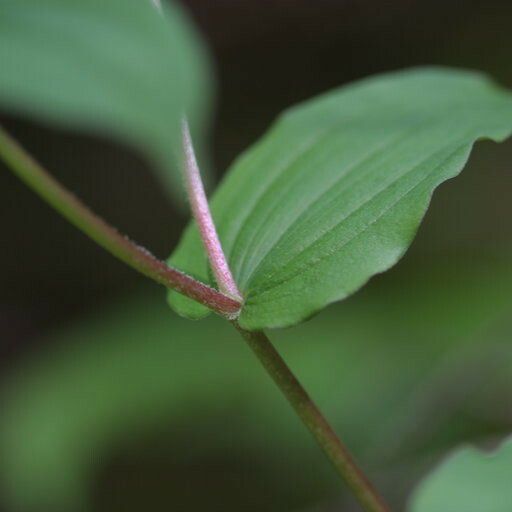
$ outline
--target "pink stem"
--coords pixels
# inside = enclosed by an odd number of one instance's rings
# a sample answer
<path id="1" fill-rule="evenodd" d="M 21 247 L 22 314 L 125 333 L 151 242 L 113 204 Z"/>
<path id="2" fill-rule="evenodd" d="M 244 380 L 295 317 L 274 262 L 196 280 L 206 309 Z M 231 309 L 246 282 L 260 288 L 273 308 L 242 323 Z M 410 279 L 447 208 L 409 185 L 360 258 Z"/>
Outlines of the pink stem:
<path id="1" fill-rule="evenodd" d="M 0 126 L 0 156 L 11 170 L 35 192 L 64 217 L 93 240 L 116 257 L 158 283 L 175 290 L 229 318 L 235 317 L 240 308 L 240 303 L 189 276 L 159 260 L 146 250 L 122 235 L 114 228 L 97 215 L 55 179 L 37 162 Z"/>
<path id="2" fill-rule="evenodd" d="M 195 155 L 187 119 L 182 118 L 182 136 L 185 159 L 185 176 L 187 192 L 190 202 L 193 216 L 198 226 L 203 243 L 216 281 L 221 292 L 232 297 L 236 300 L 241 301 L 242 297 L 235 282 L 223 251 L 211 213 Z"/>

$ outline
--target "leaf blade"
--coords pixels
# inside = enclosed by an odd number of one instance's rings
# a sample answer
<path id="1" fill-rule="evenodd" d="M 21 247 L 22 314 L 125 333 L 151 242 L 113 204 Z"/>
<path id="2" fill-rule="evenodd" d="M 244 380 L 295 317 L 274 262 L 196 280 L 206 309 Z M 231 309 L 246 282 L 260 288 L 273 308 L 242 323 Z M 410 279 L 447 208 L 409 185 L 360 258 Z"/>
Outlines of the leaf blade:
<path id="1" fill-rule="evenodd" d="M 366 283 L 369 278 L 392 267 L 407 250 L 426 211 L 434 189 L 444 181 L 457 175 L 465 164 L 475 141 L 485 138 L 500 141 L 509 135 L 512 124 L 512 98 L 482 76 L 476 73 L 428 68 L 386 75 L 362 81 L 308 102 L 285 113 L 264 138 L 237 161 L 212 201 L 212 209 L 223 245 L 238 285 L 246 298 L 239 322 L 247 329 L 290 326 L 307 318 L 330 303 L 347 297 Z M 170 261 L 203 279 L 209 277 L 206 262 L 198 256 L 200 243 L 191 226 Z M 171 293 L 170 303 L 181 314 L 198 316 L 200 311 Z"/>

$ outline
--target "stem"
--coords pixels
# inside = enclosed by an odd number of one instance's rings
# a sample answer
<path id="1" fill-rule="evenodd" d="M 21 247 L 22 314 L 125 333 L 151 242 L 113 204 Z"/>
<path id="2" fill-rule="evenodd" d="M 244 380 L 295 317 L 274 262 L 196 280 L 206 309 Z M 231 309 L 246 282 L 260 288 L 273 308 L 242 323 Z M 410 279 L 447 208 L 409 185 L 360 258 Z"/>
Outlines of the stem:
<path id="1" fill-rule="evenodd" d="M 198 281 L 158 259 L 145 249 L 124 236 L 94 213 L 74 195 L 66 189 L 57 181 L 38 163 L 0 126 L 0 155 L 12 171 L 45 201 L 76 227 L 113 255 L 130 266 L 158 283 L 175 290 L 225 316 L 232 316 L 240 310 L 239 302 Z"/>
<path id="2" fill-rule="evenodd" d="M 295 410 L 299 417 L 309 430 L 352 491 L 366 512 L 388 512 L 388 508 L 378 494 L 320 411 L 263 332 L 251 332 L 244 329 L 233 318 L 232 323 L 241 334 L 269 374 Z M 192 212 L 198 226 L 203 243 L 220 290 L 239 299 L 240 293 L 229 268 L 211 215 L 194 152 L 188 125 L 185 118 L 182 122 L 183 145 L 185 156 L 185 175 L 188 196 L 191 204 Z"/>
<path id="3" fill-rule="evenodd" d="M 338 473 L 347 484 L 363 508 L 367 512 L 389 512 L 388 507 L 367 478 L 320 411 L 264 333 L 259 331 L 248 331 L 240 327 L 237 322 L 233 321 L 235 328 L 239 331 L 262 364 L 294 409 L 299 417 L 314 437 L 336 469 Z"/>
<path id="4" fill-rule="evenodd" d="M 201 238 L 217 283 L 221 292 L 226 294 L 241 302 L 242 298 L 231 272 L 221 245 L 208 203 L 194 151 L 188 124 L 186 118 L 182 119 L 182 134 L 184 157 L 184 173 L 187 191 L 191 206 L 192 213 L 200 231 Z"/>

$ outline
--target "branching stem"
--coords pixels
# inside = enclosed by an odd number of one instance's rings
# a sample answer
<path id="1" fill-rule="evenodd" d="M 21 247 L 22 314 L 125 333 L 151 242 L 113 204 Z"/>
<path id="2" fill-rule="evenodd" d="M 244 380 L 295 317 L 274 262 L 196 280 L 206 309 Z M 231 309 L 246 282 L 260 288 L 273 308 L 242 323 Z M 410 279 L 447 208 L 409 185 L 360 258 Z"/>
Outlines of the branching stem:
<path id="1" fill-rule="evenodd" d="M 245 330 L 233 319 L 232 323 L 241 334 L 267 371 L 330 460 L 339 474 L 343 478 L 366 512 L 388 512 L 387 506 L 357 464 L 320 411 L 263 332 Z M 194 153 L 190 134 L 186 120 L 183 120 L 182 131 L 185 160 L 185 172 L 187 191 L 191 206 L 211 267 L 221 291 L 236 297 L 241 297 L 227 262 L 212 218 Z"/>
<path id="2" fill-rule="evenodd" d="M 185 121 L 183 127 L 183 138 L 186 157 L 186 171 L 187 189 L 195 217 L 213 270 L 222 293 L 169 266 L 121 234 L 92 211 L 58 182 L 0 127 L 0 155 L 14 173 L 44 200 L 75 226 L 116 257 L 158 283 L 175 290 L 229 318 L 236 316 L 242 304 L 233 297 L 241 297 L 227 263 L 211 216 L 193 151 L 188 127 Z M 231 321 L 235 326 L 316 440 L 366 512 L 388 512 L 388 508 L 312 400 L 263 332 L 251 332 L 242 328 L 235 319 Z"/>
<path id="3" fill-rule="evenodd" d="M 200 282 L 159 260 L 148 251 L 124 236 L 94 213 L 74 195 L 66 189 L 57 181 L 18 144 L 4 129 L 0 127 L 0 155 L 7 165 L 20 179 L 71 223 L 80 230 L 113 255 L 138 271 L 160 284 L 177 291 L 225 316 L 233 316 L 240 308 L 240 303 L 232 298 Z"/>

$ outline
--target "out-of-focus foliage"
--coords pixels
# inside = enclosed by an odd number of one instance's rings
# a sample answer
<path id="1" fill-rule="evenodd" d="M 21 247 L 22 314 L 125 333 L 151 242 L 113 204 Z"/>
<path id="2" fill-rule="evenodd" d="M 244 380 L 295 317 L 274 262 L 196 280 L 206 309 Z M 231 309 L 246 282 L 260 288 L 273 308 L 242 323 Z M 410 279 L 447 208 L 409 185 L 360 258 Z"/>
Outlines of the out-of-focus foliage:
<path id="1" fill-rule="evenodd" d="M 483 453 L 473 448 L 466 448 L 460 449 L 445 461 L 421 485 L 415 494 L 410 511 L 415 512 L 448 512 L 453 511 L 476 512 L 509 512 L 512 506 L 512 487 L 511 483 L 512 467 L 512 441 L 509 440 L 493 453 Z"/>
<path id="2" fill-rule="evenodd" d="M 485 137 L 502 142 L 512 131 L 512 94 L 478 73 L 436 68 L 403 71 L 370 78 L 341 88 L 287 111 L 264 138 L 238 160 L 213 198 L 212 208 L 234 277 L 245 299 L 238 322 L 248 329 L 289 326 L 308 318 L 331 302 L 345 298 L 365 284 L 372 275 L 387 270 L 399 260 L 411 243 L 436 187 L 459 173 L 467 161 L 474 142 Z M 170 262 L 204 281 L 209 279 L 208 265 L 196 226 L 192 222 Z M 172 291 L 169 295 L 171 306 L 186 316 L 197 317 L 208 313 L 205 308 Z"/>
<path id="3" fill-rule="evenodd" d="M 339 483 L 320 452 L 230 325 L 215 317 L 196 324 L 168 314 L 159 297 L 138 297 L 48 338 L 43 354 L 25 362 L 4 381 L 0 433 L 0 473 L 3 497 L 12 510 L 72 510 L 89 502 L 91 478 L 115 451 L 126 449 L 133 440 L 161 431 L 168 447 L 160 457 L 184 462 L 185 467 L 214 455 L 242 460 L 251 470 L 248 487 L 269 478 L 265 493 L 246 490 L 231 507 L 226 497 L 223 510 L 289 510 L 339 493 Z M 348 302 L 333 307 L 299 328 L 277 331 L 272 336 L 282 354 L 370 472 L 397 499 L 403 499 L 411 479 L 422 472 L 432 452 L 441 451 L 462 439 L 496 432 L 495 409 L 479 411 L 479 421 L 471 420 L 472 410 L 484 408 L 494 399 L 494 390 L 512 375 L 512 350 L 500 344 L 502 332 L 510 333 L 509 319 L 512 278 L 508 257 L 488 258 L 475 265 L 443 261 L 402 278 L 395 288 L 377 284 Z M 110 509 L 131 510 L 133 488 L 124 485 L 121 495 L 113 497 Z M 173 505 L 183 484 L 173 485 L 174 477 L 166 473 L 164 502 Z M 208 493 L 194 493 L 194 499 L 210 500 Z M 226 495 L 233 497 L 231 485 L 224 483 Z M 478 372 L 466 371 L 478 363 Z"/>
<path id="4" fill-rule="evenodd" d="M 3 108 L 69 127 L 96 131 L 113 136 L 139 149 L 154 161 L 164 182 L 181 195 L 177 149 L 179 141 L 180 118 L 185 112 L 200 133 L 205 121 L 211 95 L 211 69 L 199 35 L 181 9 L 166 2 L 161 13 L 150 0 L 25 0 L 1 0 L 0 9 L 0 103 Z"/>

